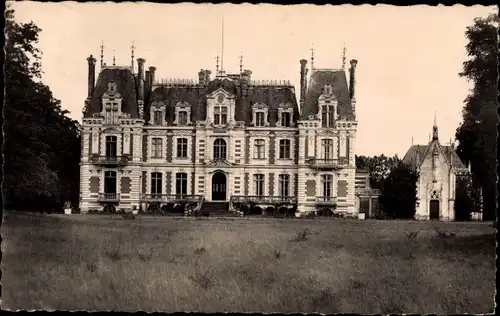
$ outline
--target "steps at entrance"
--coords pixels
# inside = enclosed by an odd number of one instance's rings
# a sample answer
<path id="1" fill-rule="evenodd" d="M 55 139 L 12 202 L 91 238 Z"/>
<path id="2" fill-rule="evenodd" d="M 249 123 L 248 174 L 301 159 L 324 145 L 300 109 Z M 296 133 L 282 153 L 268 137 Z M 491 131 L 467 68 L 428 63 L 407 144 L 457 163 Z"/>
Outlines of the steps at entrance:
<path id="1" fill-rule="evenodd" d="M 233 213 L 229 211 L 229 203 L 227 202 L 204 202 L 201 208 L 202 215 L 203 214 L 208 212 L 210 217 L 214 216 L 219 217 L 227 217 L 234 216 L 234 214 Z"/>

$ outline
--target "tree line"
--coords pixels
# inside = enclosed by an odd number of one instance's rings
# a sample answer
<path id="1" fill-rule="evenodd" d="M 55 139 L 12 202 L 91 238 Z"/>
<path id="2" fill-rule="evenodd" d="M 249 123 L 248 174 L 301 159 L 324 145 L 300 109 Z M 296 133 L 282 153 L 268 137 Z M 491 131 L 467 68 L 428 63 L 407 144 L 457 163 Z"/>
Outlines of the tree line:
<path id="1" fill-rule="evenodd" d="M 4 82 L 5 92 L 3 116 L 4 120 L 3 128 L 4 136 L 3 151 L 4 155 L 2 195 L 5 209 L 32 211 L 61 211 L 65 202 L 70 202 L 76 207 L 79 199 L 80 128 L 78 123 L 67 116 L 69 112 L 62 109 L 61 102 L 54 97 L 49 87 L 42 83 L 41 52 L 37 47 L 40 30 L 34 23 L 19 23 L 14 20 L 14 10 L 8 7 L 5 13 L 5 45 Z"/>

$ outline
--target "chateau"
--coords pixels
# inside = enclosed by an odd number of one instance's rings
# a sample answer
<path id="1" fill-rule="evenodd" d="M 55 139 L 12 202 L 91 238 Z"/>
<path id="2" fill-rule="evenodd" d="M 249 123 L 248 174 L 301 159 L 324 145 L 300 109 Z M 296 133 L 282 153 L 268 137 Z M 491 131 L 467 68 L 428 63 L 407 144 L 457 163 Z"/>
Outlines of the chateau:
<path id="1" fill-rule="evenodd" d="M 300 60 L 300 91 L 297 96 L 294 88 L 288 81 L 252 81 L 252 71 L 241 68 L 238 74 L 228 74 L 219 65 L 213 79 L 209 70 L 199 70 L 197 81 L 180 79 L 156 80 L 156 67 L 151 66 L 145 71 L 145 59 L 137 58 L 138 72 L 134 72 L 133 57 L 131 66 L 107 66 L 101 62 L 101 68 L 96 75 L 96 59 L 91 55 L 88 59 L 88 92 L 83 112 L 80 205 L 81 212 L 106 210 L 131 209 L 150 210 L 155 208 L 168 209 L 168 204 L 178 204 L 184 201 L 194 201 L 198 207 L 215 203 L 233 211 L 247 202 L 264 209 L 287 208 L 299 217 L 310 212 L 329 210 L 353 216 L 357 214 L 355 192 L 355 145 L 357 125 L 355 110 L 355 73 L 357 60 L 350 60 L 349 76 L 344 69 L 327 69 L 307 68 L 307 60 Z"/>

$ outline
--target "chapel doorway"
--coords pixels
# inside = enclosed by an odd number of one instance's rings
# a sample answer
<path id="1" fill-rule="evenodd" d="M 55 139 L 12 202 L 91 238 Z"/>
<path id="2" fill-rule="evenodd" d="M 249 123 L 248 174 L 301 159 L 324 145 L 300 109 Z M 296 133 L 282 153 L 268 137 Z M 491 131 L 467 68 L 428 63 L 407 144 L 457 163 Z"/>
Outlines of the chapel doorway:
<path id="1" fill-rule="evenodd" d="M 433 220 L 439 220 L 440 216 L 440 201 L 435 199 L 430 201 L 430 219 Z"/>
<path id="2" fill-rule="evenodd" d="M 212 180 L 212 201 L 226 201 L 227 193 L 227 179 L 226 175 L 222 172 L 217 172 L 213 175 Z"/>

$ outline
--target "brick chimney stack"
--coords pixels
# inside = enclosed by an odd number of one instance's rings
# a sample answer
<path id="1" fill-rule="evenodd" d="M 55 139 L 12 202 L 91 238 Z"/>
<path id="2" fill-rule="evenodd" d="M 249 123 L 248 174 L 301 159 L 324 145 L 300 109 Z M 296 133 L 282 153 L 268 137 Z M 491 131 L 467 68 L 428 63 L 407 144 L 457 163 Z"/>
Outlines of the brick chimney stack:
<path id="1" fill-rule="evenodd" d="M 307 86 L 307 71 L 306 67 L 307 63 L 307 60 L 301 58 L 300 62 L 301 66 L 300 75 L 300 100 L 299 98 L 300 106 L 300 111 L 302 114 L 302 110 L 305 103 L 305 99 Z"/>
<path id="2" fill-rule="evenodd" d="M 349 93 L 351 99 L 355 99 L 355 71 L 358 61 L 354 59 L 349 61 L 351 66 L 350 69 Z"/>
<path id="3" fill-rule="evenodd" d="M 92 96 L 93 91 L 95 82 L 95 69 L 96 59 L 91 55 L 87 58 L 88 64 L 88 98 L 91 98 Z"/>
<path id="4" fill-rule="evenodd" d="M 139 96 L 139 100 L 144 100 L 144 80 L 145 82 L 144 73 L 144 67 L 145 59 L 141 58 L 139 58 L 137 59 L 138 67 L 138 78 Z"/>
<path id="5" fill-rule="evenodd" d="M 209 70 L 204 70 L 204 81 L 206 85 L 208 85 L 211 79 L 210 76 L 212 72 Z"/>
<path id="6" fill-rule="evenodd" d="M 206 75 L 204 69 L 200 69 L 199 73 L 198 71 L 199 84 L 201 85 L 205 85 L 205 79 Z"/>
<path id="7" fill-rule="evenodd" d="M 146 70 L 145 73 L 145 95 L 148 95 L 150 93 L 152 86 L 151 72 L 148 70 Z"/>
<path id="8" fill-rule="evenodd" d="M 157 68 L 153 66 L 150 66 L 149 69 L 151 81 L 151 84 L 152 86 L 155 82 L 155 72 Z"/>

